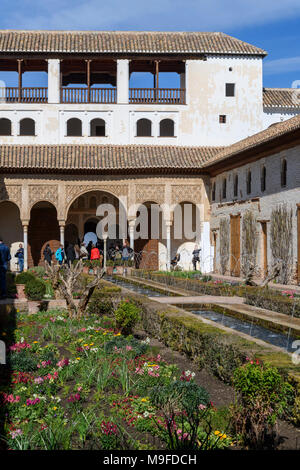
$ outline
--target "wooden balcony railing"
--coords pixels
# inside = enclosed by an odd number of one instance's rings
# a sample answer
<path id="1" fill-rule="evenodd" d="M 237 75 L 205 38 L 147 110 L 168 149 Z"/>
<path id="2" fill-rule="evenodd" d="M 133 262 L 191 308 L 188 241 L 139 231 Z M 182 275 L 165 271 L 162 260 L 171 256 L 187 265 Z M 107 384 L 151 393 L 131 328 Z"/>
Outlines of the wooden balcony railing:
<path id="1" fill-rule="evenodd" d="M 0 102 L 5 102 L 40 103 L 47 103 L 48 99 L 47 97 L 48 89 L 45 87 L 23 87 L 20 89 L 17 87 L 6 87 L 4 88 L 0 88 Z"/>
<path id="2" fill-rule="evenodd" d="M 104 104 L 107 103 L 116 103 L 117 88 L 75 88 L 61 87 L 61 103 L 100 103 Z"/>
<path id="3" fill-rule="evenodd" d="M 171 88 L 129 88 L 129 103 L 154 104 L 185 104 L 185 89 Z"/>

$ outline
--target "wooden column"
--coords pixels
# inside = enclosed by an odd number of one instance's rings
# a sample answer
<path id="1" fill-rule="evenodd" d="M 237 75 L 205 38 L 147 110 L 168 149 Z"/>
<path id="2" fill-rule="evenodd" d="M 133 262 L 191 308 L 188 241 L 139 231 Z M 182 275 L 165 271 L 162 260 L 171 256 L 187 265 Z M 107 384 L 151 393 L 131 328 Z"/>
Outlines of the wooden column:
<path id="1" fill-rule="evenodd" d="M 18 101 L 21 102 L 22 98 L 22 65 L 23 59 L 17 59 L 18 67 Z"/>
<path id="2" fill-rule="evenodd" d="M 300 281 L 300 204 L 297 204 L 297 282 L 299 285 Z"/>
<path id="3" fill-rule="evenodd" d="M 90 73 L 91 60 L 86 60 L 87 68 L 87 83 L 88 91 L 88 95 L 87 100 L 89 104 L 90 101 L 90 88 L 91 84 Z"/>
<path id="4" fill-rule="evenodd" d="M 153 62 L 155 63 L 154 80 L 154 100 L 156 103 L 157 97 L 158 95 L 157 90 L 159 87 L 159 62 L 160 61 L 156 60 Z"/>

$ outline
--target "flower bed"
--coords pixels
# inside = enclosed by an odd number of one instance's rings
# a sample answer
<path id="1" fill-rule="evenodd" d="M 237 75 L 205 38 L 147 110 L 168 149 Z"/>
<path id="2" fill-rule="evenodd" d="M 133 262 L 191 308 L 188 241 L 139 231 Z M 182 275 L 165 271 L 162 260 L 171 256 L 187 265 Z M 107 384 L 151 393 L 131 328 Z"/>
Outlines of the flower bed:
<path id="1" fill-rule="evenodd" d="M 7 368 L 3 367 L 0 385 L 0 418 L 4 425 L 4 434 L 1 438 L 8 448 L 21 450 L 34 449 L 56 450 L 63 449 L 204 449 L 226 448 L 234 442 L 226 430 L 211 422 L 218 423 L 218 411 L 212 406 L 207 391 L 196 384 L 193 371 L 180 371 L 176 365 L 165 363 L 158 354 L 154 355 L 149 346 L 149 341 L 139 341 L 131 335 L 123 336 L 117 329 L 113 318 L 91 314 L 83 319 L 71 320 L 64 311 L 51 311 L 31 315 L 18 313 L 15 320 L 13 311 L 8 311 L 1 318 L 3 338 L 7 345 Z M 193 404 L 192 409 L 188 407 L 187 399 Z M 124 309 L 124 300 L 118 308 Z M 172 415 L 168 414 L 172 403 Z"/>

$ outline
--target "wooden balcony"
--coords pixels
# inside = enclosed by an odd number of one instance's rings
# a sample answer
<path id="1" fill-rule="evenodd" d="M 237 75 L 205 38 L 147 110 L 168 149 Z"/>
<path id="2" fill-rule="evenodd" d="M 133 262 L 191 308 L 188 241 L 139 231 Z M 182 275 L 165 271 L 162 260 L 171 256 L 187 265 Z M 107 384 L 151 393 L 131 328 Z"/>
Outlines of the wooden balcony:
<path id="1" fill-rule="evenodd" d="M 0 88 L 0 102 L 9 102 L 13 103 L 17 102 L 28 103 L 47 103 L 48 99 L 47 95 L 48 93 L 48 87 L 24 87 L 20 88 L 16 87 L 6 87 L 4 88 Z"/>
<path id="2" fill-rule="evenodd" d="M 109 103 L 116 103 L 117 92 L 117 88 L 77 88 L 61 87 L 61 103 L 100 103 L 104 104 Z"/>
<path id="3" fill-rule="evenodd" d="M 129 103 L 136 104 L 185 104 L 185 89 L 173 88 L 129 88 Z"/>

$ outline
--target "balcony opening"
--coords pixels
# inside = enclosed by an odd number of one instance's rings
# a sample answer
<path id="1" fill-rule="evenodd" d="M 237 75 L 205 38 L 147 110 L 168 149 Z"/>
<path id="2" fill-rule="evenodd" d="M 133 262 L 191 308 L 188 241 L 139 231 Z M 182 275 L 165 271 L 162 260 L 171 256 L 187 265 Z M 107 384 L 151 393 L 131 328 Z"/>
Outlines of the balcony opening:
<path id="1" fill-rule="evenodd" d="M 46 61 L 42 59 L 9 59 L 0 62 L 1 97 L 2 101 L 11 102 L 27 102 L 31 103 L 38 102 L 47 102 L 47 83 L 48 79 L 47 68 L 48 66 Z"/>
<path id="2" fill-rule="evenodd" d="M 93 119 L 90 123 L 90 136 L 104 136 L 106 135 L 105 128 L 105 122 L 103 119 L 95 118 L 97 119 Z"/>
<path id="3" fill-rule="evenodd" d="M 82 136 L 82 123 L 80 119 L 76 118 L 72 118 L 67 121 L 67 136 Z"/>
<path id="4" fill-rule="evenodd" d="M 144 103 L 167 104 L 185 104 L 185 64 L 183 61 L 169 60 L 132 60 L 130 63 L 129 98 L 130 103 Z"/>
<path id="5" fill-rule="evenodd" d="M 90 60 L 74 59 L 62 60 L 61 67 L 61 102 L 68 103 L 116 103 L 116 85 L 117 65 L 116 61 L 109 59 L 103 59 L 99 60 L 95 59 Z"/>
<path id="6" fill-rule="evenodd" d="M 35 136 L 35 122 L 33 119 L 29 118 L 25 118 L 20 121 L 20 126 L 19 135 L 22 136 Z"/>

